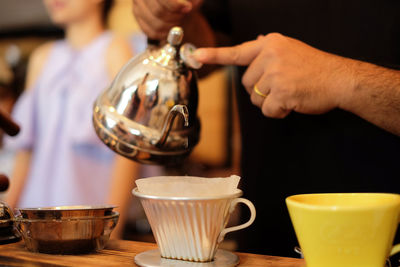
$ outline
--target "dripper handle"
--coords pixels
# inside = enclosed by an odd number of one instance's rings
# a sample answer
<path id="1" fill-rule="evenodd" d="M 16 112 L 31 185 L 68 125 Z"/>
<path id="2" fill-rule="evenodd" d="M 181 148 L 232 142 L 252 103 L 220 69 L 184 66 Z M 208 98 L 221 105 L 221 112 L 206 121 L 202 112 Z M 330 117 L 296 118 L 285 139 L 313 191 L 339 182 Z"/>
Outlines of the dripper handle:
<path id="1" fill-rule="evenodd" d="M 177 115 L 182 115 L 184 119 L 184 125 L 186 128 L 189 124 L 189 113 L 188 109 L 186 105 L 176 104 L 178 105 L 173 106 L 169 112 L 165 121 L 164 124 L 163 128 L 161 132 L 161 136 L 157 143 L 156 144 L 157 147 L 162 147 L 165 143 L 168 137 L 170 131 L 172 127 L 174 121 Z"/>
<path id="2" fill-rule="evenodd" d="M 234 210 L 237 204 L 240 203 L 246 204 L 250 211 L 250 219 L 245 223 L 227 228 L 223 229 L 220 234 L 217 241 L 218 244 L 223 241 L 224 238 L 227 233 L 243 229 L 249 226 L 254 222 L 256 215 L 256 210 L 253 203 L 250 201 L 244 198 L 237 198 L 232 201 L 230 205 L 229 214 L 231 214 Z"/>
<path id="3" fill-rule="evenodd" d="M 183 29 L 180 27 L 176 26 L 172 28 L 171 29 L 167 37 L 167 43 L 168 43 L 173 46 L 178 46 L 181 44 L 183 37 Z M 147 38 L 147 45 L 153 47 L 157 47 L 161 46 L 161 41 L 157 39 Z"/>

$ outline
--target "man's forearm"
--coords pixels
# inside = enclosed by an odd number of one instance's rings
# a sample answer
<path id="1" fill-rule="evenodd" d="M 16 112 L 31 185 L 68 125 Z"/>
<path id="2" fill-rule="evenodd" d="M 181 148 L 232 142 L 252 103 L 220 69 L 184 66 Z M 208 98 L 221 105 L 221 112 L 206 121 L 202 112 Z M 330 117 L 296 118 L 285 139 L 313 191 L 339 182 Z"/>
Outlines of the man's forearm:
<path id="1" fill-rule="evenodd" d="M 396 135 L 400 136 L 400 71 L 384 68 L 368 63 L 352 60 L 348 60 L 350 72 L 351 86 L 342 101 L 340 107 L 345 110 L 349 111 L 382 128 Z"/>

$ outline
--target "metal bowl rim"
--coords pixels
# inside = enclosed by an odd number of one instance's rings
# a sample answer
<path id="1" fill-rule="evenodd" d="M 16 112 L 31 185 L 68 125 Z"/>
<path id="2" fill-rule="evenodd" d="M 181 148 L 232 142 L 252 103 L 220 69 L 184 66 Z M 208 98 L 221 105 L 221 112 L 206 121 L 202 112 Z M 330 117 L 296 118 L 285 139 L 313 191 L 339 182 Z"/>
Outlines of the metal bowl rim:
<path id="1" fill-rule="evenodd" d="M 51 206 L 47 207 L 23 208 L 17 208 L 15 209 L 21 212 L 22 211 L 50 211 L 48 212 L 57 211 L 85 211 L 98 210 L 105 209 L 105 210 L 109 209 L 113 209 L 117 207 L 118 206 L 110 205 L 72 205 L 70 206 Z"/>
<path id="2" fill-rule="evenodd" d="M 241 196 L 242 196 L 243 192 L 241 189 L 236 189 L 234 193 L 215 196 L 195 197 L 181 197 L 161 196 L 157 196 L 140 193 L 138 190 L 138 187 L 136 187 L 132 190 L 132 194 L 136 196 L 137 197 L 145 199 L 162 200 L 172 200 L 187 201 L 208 200 L 217 200 L 224 199 L 237 198 Z"/>
<path id="3" fill-rule="evenodd" d="M 88 220 L 86 221 L 93 220 L 106 220 L 111 219 L 118 218 L 120 214 L 116 211 L 113 211 L 110 215 L 102 216 L 88 216 L 70 217 L 66 217 L 57 219 L 55 218 L 39 219 L 35 219 L 23 218 L 21 215 L 15 216 L 13 220 L 19 222 L 62 222 L 73 221 L 82 220 L 80 221 Z"/>

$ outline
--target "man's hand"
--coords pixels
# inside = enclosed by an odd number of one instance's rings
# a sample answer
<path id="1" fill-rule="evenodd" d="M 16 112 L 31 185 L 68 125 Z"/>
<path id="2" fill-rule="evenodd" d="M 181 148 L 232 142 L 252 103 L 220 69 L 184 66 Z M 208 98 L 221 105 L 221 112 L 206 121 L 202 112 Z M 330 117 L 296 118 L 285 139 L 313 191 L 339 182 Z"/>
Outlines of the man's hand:
<path id="1" fill-rule="evenodd" d="M 232 47 L 198 49 L 195 54 L 196 59 L 203 63 L 214 64 L 239 65 L 248 66 L 248 67 L 241 81 L 250 95 L 252 103 L 261 108 L 264 115 L 269 117 L 282 118 L 286 116 L 292 111 L 308 114 L 320 114 L 340 106 L 346 94 L 354 84 L 351 68 L 351 60 L 323 52 L 297 40 L 276 33 L 272 33 L 265 36 L 261 36 L 256 40 Z"/>
<path id="2" fill-rule="evenodd" d="M 184 19 L 188 16 L 200 6 L 203 0 L 133 0 L 133 12 L 140 27 L 149 38 L 160 40 L 165 39 L 170 29 L 174 26 L 182 26 Z"/>

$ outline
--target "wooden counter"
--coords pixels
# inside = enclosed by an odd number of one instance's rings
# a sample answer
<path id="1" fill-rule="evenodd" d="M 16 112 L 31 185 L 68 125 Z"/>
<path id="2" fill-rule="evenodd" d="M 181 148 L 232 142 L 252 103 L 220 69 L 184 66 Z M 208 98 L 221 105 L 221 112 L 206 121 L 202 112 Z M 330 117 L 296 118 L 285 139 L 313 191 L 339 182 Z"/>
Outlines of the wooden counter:
<path id="1" fill-rule="evenodd" d="M 131 241 L 121 240 L 110 240 L 104 250 L 96 253 L 80 255 L 55 255 L 36 253 L 32 253 L 26 250 L 23 242 L 13 243 L 15 244 L 0 245 L 0 266 L 27 266 L 31 267 L 66 266 L 93 266 L 97 267 L 108 266 L 136 266 L 134 259 L 135 255 L 144 251 L 156 248 L 156 244 Z M 300 267 L 304 266 L 304 261 L 299 259 L 277 257 L 243 253 L 236 253 L 240 258 L 240 266 L 279 267 Z"/>

